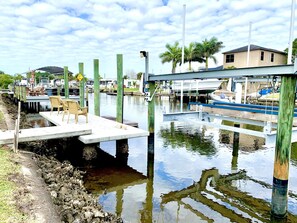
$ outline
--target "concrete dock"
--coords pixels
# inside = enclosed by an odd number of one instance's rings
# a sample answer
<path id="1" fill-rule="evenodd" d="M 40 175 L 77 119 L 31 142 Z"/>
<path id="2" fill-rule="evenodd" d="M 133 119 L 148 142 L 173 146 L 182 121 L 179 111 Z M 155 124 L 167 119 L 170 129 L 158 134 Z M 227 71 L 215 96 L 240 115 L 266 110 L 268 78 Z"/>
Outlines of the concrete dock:
<path id="1" fill-rule="evenodd" d="M 89 123 L 86 123 L 86 118 L 83 116 L 79 116 L 78 122 L 76 125 L 75 122 L 74 115 L 71 115 L 68 124 L 67 121 L 68 115 L 65 115 L 63 122 L 62 119 L 62 111 L 59 115 L 57 112 L 40 112 L 40 115 L 52 123 L 56 125 L 51 127 L 33 128 L 27 129 L 20 129 L 19 136 L 19 142 L 23 142 L 43 140 L 50 139 L 71 137 L 78 136 L 78 139 L 85 144 L 89 144 L 107 141 L 111 141 L 139 137 L 145 137 L 149 135 L 149 132 L 144 130 L 110 120 L 90 114 L 88 114 Z M 0 145 L 7 144 L 12 144 L 14 140 L 14 130 L 8 130 L 6 131 L 0 132 Z"/>
<path id="2" fill-rule="evenodd" d="M 91 128 L 87 126 L 79 126 L 74 124 L 70 124 L 67 126 L 56 126 L 39 128 L 21 129 L 20 129 L 19 133 L 19 137 L 18 141 L 21 142 L 35 141 L 42 140 L 70 137 L 79 136 L 86 134 L 91 134 L 92 132 Z M 7 144 L 12 144 L 14 141 L 14 130 L 9 130 L 2 132 L 0 130 L 0 145 Z"/>
<path id="3" fill-rule="evenodd" d="M 97 116 L 88 113 L 88 123 L 86 123 L 86 118 L 83 116 L 79 116 L 77 126 L 88 127 L 92 130 L 92 133 L 87 135 L 82 135 L 77 138 L 85 144 L 89 144 L 107 141 L 111 141 L 125 139 L 140 137 L 147 137 L 149 134 L 149 132 L 144 130 L 127 125 L 123 124 Z M 52 123 L 58 126 L 67 126 L 75 123 L 74 115 L 70 115 L 69 124 L 67 123 L 68 115 L 65 115 L 63 122 L 62 119 L 62 113 L 58 114 L 59 113 L 53 111 L 51 115 L 50 112 L 40 112 L 40 115 Z"/>

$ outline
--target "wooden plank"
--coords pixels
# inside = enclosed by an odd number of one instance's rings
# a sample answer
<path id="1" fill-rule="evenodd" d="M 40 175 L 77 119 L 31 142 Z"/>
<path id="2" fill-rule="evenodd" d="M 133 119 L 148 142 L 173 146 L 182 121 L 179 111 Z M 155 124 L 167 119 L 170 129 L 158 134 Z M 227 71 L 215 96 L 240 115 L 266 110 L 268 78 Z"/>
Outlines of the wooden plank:
<path id="1" fill-rule="evenodd" d="M 61 138 L 78 136 L 82 135 L 91 134 L 92 132 L 91 128 L 87 126 L 71 124 L 72 125 L 64 126 L 56 126 L 39 128 L 23 129 L 20 130 L 19 135 L 18 142 L 23 142 L 34 141 L 50 139 Z M 7 130 L 9 131 L 1 132 L 0 135 L 0 145 L 5 144 L 9 144 L 13 143 L 14 137 L 14 130 Z"/>

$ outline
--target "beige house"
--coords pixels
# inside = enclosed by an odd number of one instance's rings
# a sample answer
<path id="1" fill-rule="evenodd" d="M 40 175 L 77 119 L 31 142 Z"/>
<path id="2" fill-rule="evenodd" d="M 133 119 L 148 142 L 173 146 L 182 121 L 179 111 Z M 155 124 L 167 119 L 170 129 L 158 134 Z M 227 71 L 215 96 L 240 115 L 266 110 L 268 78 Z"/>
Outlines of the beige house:
<path id="1" fill-rule="evenodd" d="M 249 67 L 268 66 L 278 65 L 282 65 L 286 64 L 286 53 L 284 52 L 255 45 L 250 45 Z M 244 46 L 244 47 L 239 48 L 225 52 L 222 54 L 224 55 L 223 66 L 224 69 L 231 67 L 240 68 L 247 67 L 247 56 L 248 46 Z"/>

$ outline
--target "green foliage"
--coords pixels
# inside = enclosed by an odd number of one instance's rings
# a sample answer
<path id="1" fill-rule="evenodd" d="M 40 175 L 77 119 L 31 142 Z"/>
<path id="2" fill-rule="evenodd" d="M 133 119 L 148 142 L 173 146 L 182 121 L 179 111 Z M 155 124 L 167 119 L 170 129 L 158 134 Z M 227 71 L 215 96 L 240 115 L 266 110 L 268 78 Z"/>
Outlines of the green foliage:
<path id="1" fill-rule="evenodd" d="M 218 53 L 224 46 L 223 47 L 223 42 L 219 41 L 216 37 L 213 37 L 209 40 L 205 39 L 202 43 L 193 42 L 189 44 L 189 46 L 184 48 L 184 60 L 185 62 L 189 62 L 189 70 L 192 70 L 191 65 L 192 62 L 195 61 L 200 63 L 205 62 L 206 70 L 208 69 L 208 62 L 209 58 L 213 60 L 216 64 L 217 61 L 215 57 L 214 58 L 214 54 Z M 167 43 L 165 47 L 166 47 L 167 51 L 159 55 L 160 58 L 162 63 L 171 62 L 172 62 L 172 73 L 175 73 L 175 71 L 177 64 L 181 65 L 182 61 L 182 49 L 183 48 L 179 47 L 179 43 L 177 41 L 172 45 L 171 45 Z"/>
<path id="2" fill-rule="evenodd" d="M 55 79 L 55 75 L 51 74 L 48 76 L 49 80 L 54 80 Z"/>
<path id="3" fill-rule="evenodd" d="M 137 73 L 137 80 L 141 80 L 141 77 L 143 73 L 142 72 L 138 72 L 140 73 Z"/>
<path id="4" fill-rule="evenodd" d="M 195 43 L 195 50 L 197 55 L 201 55 L 204 60 L 205 58 L 205 67 L 207 71 L 208 69 L 208 62 L 209 58 L 213 60 L 216 64 L 218 62 L 214 56 L 214 54 L 218 53 L 224 46 L 223 47 L 223 42 L 219 41 L 218 40 L 216 37 L 213 37 L 209 40 L 205 39 L 202 43 Z"/>
<path id="5" fill-rule="evenodd" d="M 172 45 L 171 45 L 167 43 L 165 47 L 166 47 L 167 51 L 163 53 L 162 53 L 158 56 L 161 58 L 161 62 L 164 63 L 168 62 L 172 62 L 172 73 L 175 73 L 176 67 L 178 63 L 181 63 L 182 50 L 180 46 L 179 48 L 179 44 L 177 41 Z"/>
<path id="6" fill-rule="evenodd" d="M 195 49 L 195 43 L 191 42 L 187 48 L 186 46 L 184 50 L 185 56 L 184 55 L 185 62 L 189 62 L 189 68 L 188 68 L 190 72 L 192 70 L 191 66 L 191 62 L 194 61 L 201 62 L 199 63 L 204 62 L 205 62 L 205 61 L 200 53 L 200 52 Z"/>
<path id="7" fill-rule="evenodd" d="M 0 70 L 0 74 L 4 74 L 4 72 Z"/>
<path id="8" fill-rule="evenodd" d="M 179 126 L 175 126 L 175 122 L 172 122 L 170 128 L 162 129 L 160 130 L 160 134 L 163 139 L 164 147 L 168 147 L 169 146 L 174 149 L 177 148 L 184 147 L 188 150 L 201 155 L 211 156 L 217 153 L 217 151 L 211 139 L 205 139 L 203 132 L 199 132 L 197 131 L 193 132 L 189 132 L 186 128 L 179 128 Z"/>
<path id="9" fill-rule="evenodd" d="M 20 81 L 24 78 L 21 74 L 17 74 L 14 78 L 15 81 Z"/>
<path id="10" fill-rule="evenodd" d="M 51 73 L 43 72 L 35 72 L 35 78 L 37 85 L 39 83 L 42 78 L 47 78 L 50 74 Z"/>
<path id="11" fill-rule="evenodd" d="M 292 55 L 291 62 L 294 63 L 294 61 L 297 56 L 297 39 L 296 37 L 292 44 Z M 288 57 L 288 48 L 287 48 L 284 50 L 287 54 Z"/>
<path id="12" fill-rule="evenodd" d="M 13 76 L 6 74 L 0 74 L 0 88 L 3 89 L 7 89 L 9 84 L 13 83 L 14 81 L 14 80 Z"/>

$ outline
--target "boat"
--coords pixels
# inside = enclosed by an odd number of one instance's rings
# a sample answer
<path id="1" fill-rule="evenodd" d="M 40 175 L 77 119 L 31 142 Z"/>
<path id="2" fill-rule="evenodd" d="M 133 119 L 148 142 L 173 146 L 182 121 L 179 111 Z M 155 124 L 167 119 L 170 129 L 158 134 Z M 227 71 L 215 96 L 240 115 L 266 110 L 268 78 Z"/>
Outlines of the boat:
<path id="1" fill-rule="evenodd" d="M 223 92 L 219 95 L 218 95 L 213 92 L 211 93 L 209 94 L 211 95 L 209 95 L 212 100 L 216 102 L 221 102 L 234 103 L 233 98 L 232 100 L 232 96 L 229 96 L 229 97 L 225 94 Z"/>
<path id="2" fill-rule="evenodd" d="M 217 79 L 206 79 L 204 80 L 192 80 L 178 81 L 174 81 L 172 85 L 172 91 L 176 93 L 180 93 L 182 89 L 183 91 L 183 93 L 192 93 L 207 94 L 213 92 L 219 88 L 222 82 L 221 80 Z M 183 81 L 183 85 L 182 83 Z"/>

